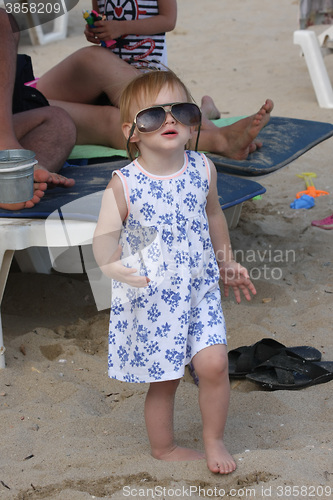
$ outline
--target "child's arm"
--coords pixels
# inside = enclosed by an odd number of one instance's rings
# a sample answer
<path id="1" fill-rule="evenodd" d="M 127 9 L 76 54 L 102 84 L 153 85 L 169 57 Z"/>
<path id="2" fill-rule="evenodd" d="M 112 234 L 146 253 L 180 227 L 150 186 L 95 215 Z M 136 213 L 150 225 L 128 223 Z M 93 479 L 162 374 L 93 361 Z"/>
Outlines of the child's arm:
<path id="1" fill-rule="evenodd" d="M 117 20 L 105 21 L 98 21 L 95 23 L 96 28 L 90 30 L 99 40 L 104 41 L 111 39 L 116 39 L 122 36 L 131 34 L 134 35 L 152 35 L 172 31 L 176 25 L 177 11 L 177 5 L 176 0 L 158 0 L 158 7 L 159 11 L 158 15 L 150 17 L 145 19 L 116 21 Z M 93 0 L 93 9 L 95 4 L 95 0 Z"/>
<path id="2" fill-rule="evenodd" d="M 255 288 L 249 277 L 247 270 L 234 260 L 230 241 L 227 223 L 219 202 L 217 188 L 217 173 L 214 164 L 209 160 L 211 174 L 211 178 L 209 192 L 207 198 L 206 212 L 208 218 L 210 235 L 220 271 L 220 275 L 224 285 L 224 292 L 227 297 L 229 293 L 229 287 L 233 288 L 236 300 L 239 304 L 241 300 L 241 290 L 247 300 L 251 300 L 251 293 L 256 294 Z"/>
<path id="3" fill-rule="evenodd" d="M 136 269 L 127 267 L 122 264 L 120 260 L 122 249 L 119 243 L 119 236 L 123 221 L 127 214 L 127 207 L 121 182 L 116 174 L 108 185 L 103 196 L 101 208 L 93 239 L 93 250 L 96 261 L 104 274 L 109 277 L 118 281 L 124 282 L 133 287 L 142 287 L 147 286 L 149 280 L 144 276 L 133 276 L 137 271 Z"/>

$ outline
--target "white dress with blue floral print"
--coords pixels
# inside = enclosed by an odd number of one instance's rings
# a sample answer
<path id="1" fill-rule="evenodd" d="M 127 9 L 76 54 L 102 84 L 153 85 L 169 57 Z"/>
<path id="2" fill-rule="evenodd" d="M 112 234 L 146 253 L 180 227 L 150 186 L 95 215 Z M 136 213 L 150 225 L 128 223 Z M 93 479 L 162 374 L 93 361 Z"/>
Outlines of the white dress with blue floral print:
<path id="1" fill-rule="evenodd" d="M 120 243 L 123 249 L 122 260 L 124 265 L 137 269 L 138 274 L 146 276 L 151 280 L 146 288 L 137 288 L 113 280 L 109 338 L 108 373 L 110 377 L 129 382 L 147 383 L 181 378 L 184 374 L 185 367 L 196 353 L 209 346 L 217 344 L 226 344 L 226 334 L 219 285 L 219 272 L 210 238 L 205 206 L 209 188 L 210 170 L 206 156 L 192 151 L 186 151 L 184 155 L 184 166 L 172 176 L 154 176 L 143 169 L 137 160 L 113 173 L 121 179 L 127 201 L 128 211 L 120 237 Z"/>

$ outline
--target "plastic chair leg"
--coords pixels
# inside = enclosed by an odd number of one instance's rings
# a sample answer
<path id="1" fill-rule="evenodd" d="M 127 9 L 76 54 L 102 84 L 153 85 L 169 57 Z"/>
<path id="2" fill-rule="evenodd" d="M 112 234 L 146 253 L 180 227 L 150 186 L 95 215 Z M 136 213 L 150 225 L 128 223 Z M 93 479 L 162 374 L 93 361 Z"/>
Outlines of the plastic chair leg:
<path id="1" fill-rule="evenodd" d="M 312 82 L 318 102 L 319 106 L 323 108 L 333 108 L 333 91 L 331 82 L 329 78 L 323 58 L 318 40 L 315 33 L 313 31 L 301 30 L 294 31 L 294 44 L 301 46 Z"/>
<path id="2" fill-rule="evenodd" d="M 5 368 L 5 350 L 3 338 L 3 333 L 1 317 L 1 305 L 4 292 L 10 267 L 14 253 L 14 251 L 10 250 L 6 250 L 0 256 L 0 369 Z"/>
<path id="3" fill-rule="evenodd" d="M 49 33 L 44 33 L 40 20 L 37 13 L 28 11 L 26 15 L 29 27 L 29 34 L 32 45 L 42 45 L 66 38 L 67 34 L 68 20 L 68 13 L 66 4 L 64 0 L 60 0 L 64 14 L 55 18 L 53 21 L 53 30 Z M 22 2 L 24 0 L 18 0 Z M 28 4 L 29 2 L 32 0 L 28 0 Z"/>

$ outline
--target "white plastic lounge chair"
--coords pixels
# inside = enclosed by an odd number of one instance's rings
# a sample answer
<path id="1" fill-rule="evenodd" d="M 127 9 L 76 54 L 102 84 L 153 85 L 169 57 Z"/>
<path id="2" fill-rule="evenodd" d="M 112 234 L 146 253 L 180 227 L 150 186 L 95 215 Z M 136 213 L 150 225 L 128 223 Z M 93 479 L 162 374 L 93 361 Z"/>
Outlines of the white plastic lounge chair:
<path id="1" fill-rule="evenodd" d="M 30 253 L 24 257 L 25 264 L 41 272 L 48 271 L 43 251 L 48 249 L 49 264 L 59 272 L 82 273 L 86 271 L 98 311 L 106 309 L 111 305 L 111 291 L 110 280 L 104 277 L 93 256 L 91 244 L 100 208 L 102 195 L 113 170 L 129 162 L 125 159 L 119 162 L 67 167 L 65 171 L 69 177 L 75 178 L 76 183 L 73 189 L 69 190 L 58 188 L 46 193 L 42 201 L 31 210 L 9 213 L 3 210 L 0 219 L 0 369 L 5 367 L 5 351 L 1 319 L 1 304 L 13 256 L 16 251 L 29 249 Z M 232 225 L 236 224 L 240 214 L 242 203 L 248 199 L 264 193 L 265 189 L 258 183 L 248 179 L 240 179 L 220 173 L 218 179 L 221 206 L 225 211 L 228 222 Z M 22 212 L 30 213 L 30 217 L 25 216 Z"/>
<path id="2" fill-rule="evenodd" d="M 65 0 L 58 0 L 64 12 L 63 16 L 56 17 L 53 21 L 53 29 L 50 33 L 45 33 L 43 29 L 43 25 L 40 24 L 40 20 L 38 14 L 29 10 L 26 14 L 27 23 L 29 27 L 29 34 L 32 45 L 43 45 L 59 40 L 66 38 L 67 34 L 68 20 L 68 10 L 66 5 Z M 53 1 L 47 5 L 54 6 Z M 28 5 L 34 1 L 28 0 Z M 20 1 L 21 4 L 26 3 L 21 0 Z"/>
<path id="3" fill-rule="evenodd" d="M 306 61 L 319 106 L 323 108 L 333 108 L 333 91 L 332 84 L 329 77 L 324 60 L 324 56 L 333 53 L 333 25 L 317 36 L 313 30 L 306 29 L 316 24 L 328 25 L 333 23 L 333 0 L 301 0 L 300 5 L 300 25 L 301 29 L 294 32 L 293 40 L 295 45 L 300 45 Z"/>
<path id="4" fill-rule="evenodd" d="M 75 247 L 92 242 L 92 238 L 96 223 L 91 221 L 67 220 L 65 224 L 60 220 L 49 220 L 47 230 L 45 220 L 37 219 L 0 218 L 0 230 L 1 234 L 0 243 L 0 313 L 2 300 L 11 264 L 15 251 L 25 249 L 31 247 L 58 247 L 62 248 Z M 5 362 L 3 336 L 1 318 L 0 314 L 0 369 L 5 367 Z"/>
<path id="5" fill-rule="evenodd" d="M 59 40 L 65 39 L 67 35 L 68 17 L 68 12 L 61 16 L 56 18 L 53 22 L 53 30 L 48 33 L 44 33 L 42 26 L 37 24 L 37 25 L 31 20 L 28 21 L 30 26 L 29 31 L 30 40 L 33 45 L 43 45 Z"/>

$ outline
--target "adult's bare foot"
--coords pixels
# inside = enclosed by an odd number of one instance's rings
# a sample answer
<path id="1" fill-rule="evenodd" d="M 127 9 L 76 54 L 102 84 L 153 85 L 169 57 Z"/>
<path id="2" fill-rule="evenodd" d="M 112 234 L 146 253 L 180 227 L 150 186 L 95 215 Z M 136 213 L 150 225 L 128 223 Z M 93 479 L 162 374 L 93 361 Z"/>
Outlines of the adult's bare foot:
<path id="1" fill-rule="evenodd" d="M 274 104 L 272 100 L 267 99 L 264 104 L 257 113 L 248 117 L 242 119 L 229 126 L 220 129 L 223 133 L 224 138 L 226 138 L 228 146 L 224 150 L 222 154 L 231 158 L 238 160 L 243 160 L 247 158 L 249 154 L 262 146 L 261 142 L 255 140 L 261 130 L 268 122 L 270 118 L 270 114 L 273 110 Z"/>
<path id="2" fill-rule="evenodd" d="M 48 173 L 48 180 L 44 181 L 47 182 L 49 188 L 51 187 L 55 187 L 59 186 L 69 188 L 67 187 L 72 187 L 75 183 L 74 179 L 70 178 L 68 178 L 55 172 L 50 172 L 46 170 L 41 167 L 40 170 L 43 170 Z"/>
<path id="3" fill-rule="evenodd" d="M 219 119 L 221 115 L 212 98 L 213 97 L 207 96 L 203 96 L 201 100 L 201 104 L 200 108 L 203 115 L 204 116 L 209 120 Z"/>
<path id="4" fill-rule="evenodd" d="M 0 208 L 12 211 L 22 210 L 22 209 L 34 207 L 37 203 L 39 203 L 48 188 L 59 186 L 66 187 L 72 187 L 75 183 L 74 179 L 67 178 L 63 176 L 56 173 L 50 172 L 42 167 L 37 166 L 34 171 L 34 192 L 33 197 L 29 200 L 25 202 L 15 203 L 0 203 Z"/>

